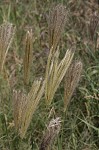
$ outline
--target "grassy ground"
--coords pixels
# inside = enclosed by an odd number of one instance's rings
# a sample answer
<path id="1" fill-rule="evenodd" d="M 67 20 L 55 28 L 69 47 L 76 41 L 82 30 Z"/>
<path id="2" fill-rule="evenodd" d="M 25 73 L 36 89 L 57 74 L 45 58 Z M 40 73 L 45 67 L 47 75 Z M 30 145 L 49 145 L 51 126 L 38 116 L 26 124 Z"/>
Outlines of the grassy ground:
<path id="1" fill-rule="evenodd" d="M 99 18 L 99 6 L 98 1 L 88 1 L 88 0 L 84 2 L 80 0 L 75 1 L 75 0 L 68 1 L 63 0 L 55 1 L 43 0 L 45 1 L 27 0 L 23 1 L 13 0 L 6 0 L 0 3 L 0 25 L 4 20 L 8 21 L 12 23 L 16 26 L 16 31 L 13 43 L 11 47 L 7 56 L 6 63 L 7 72 L 5 77 L 0 76 L 0 150 L 38 150 L 40 144 L 42 140 L 43 134 L 50 119 L 53 118 L 53 112 L 56 117 L 61 117 L 62 123 L 61 130 L 58 137 L 52 147 L 53 150 L 99 150 L 99 26 L 99 21 L 97 28 L 94 28 L 95 19 Z M 15 130 L 13 118 L 13 108 L 12 104 L 13 102 L 12 89 L 23 89 L 23 66 L 24 44 L 24 39 L 26 31 L 32 28 L 35 41 L 33 48 L 33 61 L 31 72 L 31 78 L 30 85 L 26 87 L 28 91 L 29 90 L 34 79 L 44 75 L 49 50 L 48 47 L 48 14 L 50 7 L 53 2 L 59 3 L 58 2 L 62 3 L 67 6 L 69 14 L 69 19 L 66 25 L 61 42 L 60 40 L 61 57 L 69 46 L 70 47 L 73 43 L 76 47 L 76 51 L 75 58 L 80 59 L 83 63 L 83 70 L 80 82 L 72 97 L 68 110 L 65 114 L 63 108 L 63 101 L 64 97 L 63 82 L 61 84 L 59 88 L 54 97 L 54 101 L 49 108 L 44 104 L 44 97 L 34 115 L 25 137 L 23 140 L 20 138 Z M 50 112 L 51 114 L 50 118 L 48 118 Z"/>

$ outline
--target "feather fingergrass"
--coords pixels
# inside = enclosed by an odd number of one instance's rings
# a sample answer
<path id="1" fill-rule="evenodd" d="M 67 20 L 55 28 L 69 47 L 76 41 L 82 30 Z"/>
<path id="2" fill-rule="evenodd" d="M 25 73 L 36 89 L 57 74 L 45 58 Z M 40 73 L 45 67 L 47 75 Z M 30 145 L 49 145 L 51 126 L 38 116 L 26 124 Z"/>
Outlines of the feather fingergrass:
<path id="1" fill-rule="evenodd" d="M 52 55 L 53 47 L 50 51 L 50 53 L 48 59 L 46 70 L 45 85 L 45 94 L 46 102 L 49 106 L 50 105 L 54 96 L 54 95 L 58 88 L 62 80 L 72 61 L 74 55 L 74 51 L 73 49 L 67 50 L 67 51 L 63 59 L 59 62 L 59 50 L 56 51 L 54 55 Z"/>
<path id="2" fill-rule="evenodd" d="M 3 23 L 0 27 L 0 73 L 2 73 L 4 66 L 4 62 L 5 64 L 7 54 L 12 42 L 15 31 L 15 27 L 12 26 L 14 25 L 10 24 L 12 23 L 7 22 Z"/>
<path id="3" fill-rule="evenodd" d="M 81 74 L 82 70 L 82 66 L 83 66 L 81 61 L 76 61 L 72 63 L 68 69 L 68 71 L 67 71 L 65 76 L 64 91 L 64 111 L 66 111 L 71 98 L 74 91 L 80 79 Z"/>
<path id="4" fill-rule="evenodd" d="M 41 143 L 40 148 L 39 150 L 49 150 L 49 147 L 51 147 L 51 143 L 52 144 L 59 133 L 61 126 L 61 120 L 58 116 L 57 118 L 51 120 L 48 126 L 47 125 L 47 130 L 46 130 L 43 138 Z"/>
<path id="5" fill-rule="evenodd" d="M 32 50 L 33 46 L 32 45 L 33 43 L 33 39 L 32 30 L 30 31 L 28 31 L 26 35 L 25 45 L 25 49 L 24 62 L 23 61 L 24 67 L 24 82 L 26 85 L 29 84 L 30 69 L 31 68 L 32 60 Z"/>
<path id="6" fill-rule="evenodd" d="M 65 25 L 68 20 L 68 10 L 67 12 L 66 7 L 61 4 L 59 4 L 57 5 L 52 7 L 52 8 L 49 14 L 49 23 L 48 21 L 49 25 L 49 46 L 50 50 L 53 45 L 53 51 L 54 53 L 56 49 L 58 44 L 59 44 L 59 41 L 61 37 L 61 35 L 64 30 Z"/>
<path id="7" fill-rule="evenodd" d="M 42 80 L 35 80 L 33 83 L 32 87 L 30 91 L 27 96 L 22 96 L 25 95 L 19 92 L 19 98 L 18 95 L 16 99 L 13 100 L 15 100 L 14 105 L 15 103 L 14 108 L 14 118 L 16 129 L 18 129 L 19 134 L 22 139 L 23 139 L 27 130 L 29 125 L 32 118 L 32 116 L 35 111 L 36 110 L 40 100 L 43 95 L 44 91 L 44 90 L 45 85 L 44 80 L 42 84 Z"/>

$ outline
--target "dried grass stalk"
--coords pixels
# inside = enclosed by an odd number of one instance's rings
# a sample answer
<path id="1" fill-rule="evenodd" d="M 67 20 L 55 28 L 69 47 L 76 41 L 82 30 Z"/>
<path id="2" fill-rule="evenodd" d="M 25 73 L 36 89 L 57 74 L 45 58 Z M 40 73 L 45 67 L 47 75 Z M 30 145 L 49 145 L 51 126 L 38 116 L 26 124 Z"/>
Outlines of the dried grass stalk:
<path id="1" fill-rule="evenodd" d="M 26 132 L 32 118 L 32 116 L 35 111 L 36 110 L 40 100 L 44 92 L 45 83 L 40 80 L 36 80 L 36 82 L 35 80 L 30 91 L 27 96 L 27 97 L 24 98 L 19 92 L 19 99 L 17 96 L 17 100 L 15 97 L 14 108 L 14 115 L 15 125 L 19 132 L 21 138 L 24 138 Z"/>
<path id="2" fill-rule="evenodd" d="M 64 30 L 65 24 L 68 19 L 67 20 L 68 16 L 67 18 L 68 14 L 68 12 L 65 7 L 61 4 L 58 4 L 58 5 L 54 7 L 54 5 L 52 8 L 49 15 L 49 44 L 50 50 L 53 45 L 53 51 L 55 51 L 60 39 L 62 31 Z"/>
<path id="3" fill-rule="evenodd" d="M 17 130 L 18 131 L 21 125 L 22 109 L 23 110 L 24 105 L 26 102 L 26 93 L 25 95 L 22 91 L 18 90 L 20 91 L 13 90 L 13 101 L 14 99 L 13 103 L 13 107 L 14 121 L 15 127 Z"/>
<path id="4" fill-rule="evenodd" d="M 50 146 L 51 148 L 51 144 L 52 144 L 59 133 L 61 126 L 61 121 L 59 117 L 55 118 L 57 119 L 52 119 L 49 124 L 46 131 L 45 132 L 43 139 L 41 143 L 40 150 L 47 150 Z"/>
<path id="5" fill-rule="evenodd" d="M 69 103 L 73 93 L 79 81 L 81 75 L 82 69 L 82 62 L 78 61 L 79 62 L 75 61 L 77 62 L 73 62 L 70 67 L 69 67 L 65 77 L 64 92 L 64 110 L 65 112 Z"/>
<path id="6" fill-rule="evenodd" d="M 32 86 L 31 90 L 28 95 L 27 98 L 27 100 L 22 112 L 22 120 L 21 125 L 19 133 L 20 132 L 21 139 L 22 138 L 23 138 L 26 132 L 32 118 L 32 116 L 35 111 L 36 110 L 40 100 L 44 92 L 44 82 L 41 86 L 41 81 L 34 81 L 33 85 Z"/>
<path id="7" fill-rule="evenodd" d="M 3 70 L 3 69 L 6 58 L 9 48 L 11 45 L 14 33 L 15 33 L 15 27 L 12 26 L 14 25 L 10 24 L 12 23 L 7 22 L 3 23 L 0 27 L 0 74 Z"/>
<path id="8" fill-rule="evenodd" d="M 74 51 L 72 49 L 68 50 L 67 51 L 64 57 L 61 61 L 60 63 L 59 60 L 59 50 L 58 50 L 53 54 L 52 55 L 53 48 L 52 46 L 52 50 L 51 48 L 50 53 L 48 59 L 46 70 L 45 85 L 45 92 L 46 102 L 49 106 L 50 105 L 56 91 L 59 86 L 59 85 L 63 78 L 66 73 L 66 72 L 70 65 L 72 61 L 74 55 Z"/>
<path id="9" fill-rule="evenodd" d="M 23 61 L 24 67 L 24 83 L 27 85 L 29 82 L 30 70 L 32 62 L 32 51 L 33 45 L 32 47 L 33 41 L 33 39 L 32 30 L 30 31 L 28 31 L 26 35 L 25 45 L 25 49 L 24 62 Z"/>

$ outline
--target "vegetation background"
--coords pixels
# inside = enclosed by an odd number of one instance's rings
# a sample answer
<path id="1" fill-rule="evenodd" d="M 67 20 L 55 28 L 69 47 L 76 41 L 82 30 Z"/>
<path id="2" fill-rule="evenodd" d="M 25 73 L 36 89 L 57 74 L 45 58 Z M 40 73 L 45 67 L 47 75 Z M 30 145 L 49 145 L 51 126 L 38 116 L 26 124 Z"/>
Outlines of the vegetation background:
<path id="1" fill-rule="evenodd" d="M 84 1 L 80 0 L 41 0 L 43 1 L 35 0 L 0 0 L 0 23 L 1 25 L 4 21 L 8 21 L 12 23 L 16 26 L 16 30 L 13 43 L 10 49 L 6 59 L 6 64 L 7 70 L 4 77 L 0 76 L 0 150 L 38 150 L 43 136 L 43 134 L 49 119 L 49 114 L 53 111 L 55 116 L 61 117 L 62 123 L 61 130 L 56 141 L 52 146 L 53 150 L 99 150 L 99 0 L 88 0 Z M 30 75 L 30 85 L 26 87 L 29 92 L 33 79 L 42 76 L 44 76 L 49 49 L 48 46 L 48 16 L 50 8 L 53 3 L 61 3 L 66 6 L 69 14 L 69 19 L 66 24 L 64 33 L 60 42 L 61 56 L 62 57 L 67 49 L 72 45 L 76 45 L 76 53 L 75 58 L 80 59 L 83 63 L 83 70 L 80 82 L 72 97 L 70 104 L 66 113 L 64 113 L 63 106 L 64 93 L 63 82 L 56 93 L 54 97 L 54 101 L 48 109 L 44 104 L 44 100 L 41 101 L 39 107 L 36 111 L 34 115 L 25 137 L 23 140 L 20 138 L 15 130 L 13 118 L 13 109 L 12 105 L 13 101 L 12 91 L 14 88 L 22 90 L 24 85 L 23 80 L 23 67 L 24 45 L 24 40 L 26 31 L 32 29 L 33 31 L 33 36 L 35 41 L 33 47 L 33 54 L 32 67 Z"/>

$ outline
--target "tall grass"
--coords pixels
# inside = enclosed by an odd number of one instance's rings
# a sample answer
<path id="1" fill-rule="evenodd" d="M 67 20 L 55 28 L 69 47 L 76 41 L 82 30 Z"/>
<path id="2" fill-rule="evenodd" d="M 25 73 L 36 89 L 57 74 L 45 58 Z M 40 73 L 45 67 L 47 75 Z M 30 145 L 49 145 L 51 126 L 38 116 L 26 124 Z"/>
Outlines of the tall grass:
<path id="1" fill-rule="evenodd" d="M 98 80 L 99 68 L 98 66 L 99 62 L 98 58 L 99 54 L 98 52 L 99 46 L 98 48 L 99 35 L 98 37 L 99 27 L 98 16 L 99 14 L 97 1 L 84 1 L 79 0 L 75 1 L 63 1 L 67 5 L 66 7 L 61 4 L 55 4 L 50 8 L 48 8 L 50 1 L 24 1 L 24 3 L 21 1 L 14 2 L 10 1 L 4 5 L 0 6 L 1 10 L 0 17 L 0 22 L 6 18 L 9 22 L 4 22 L 0 28 L 1 33 L 0 34 L 0 102 L 4 102 L 0 104 L 0 150 L 11 149 L 9 150 L 16 149 L 56 149 L 60 150 L 63 149 L 74 150 L 79 149 L 83 150 L 87 149 L 94 150 L 99 150 L 98 133 L 98 120 L 99 116 L 98 114 L 99 106 L 98 99 L 99 101 L 98 90 L 99 84 Z M 23 41 L 24 33 L 26 33 L 26 37 L 25 42 Z M 16 33 L 15 31 L 15 27 L 10 22 L 16 25 Z M 11 82 L 15 82 L 16 84 L 11 85 Z M 32 52 L 35 59 L 32 59 Z M 73 61 L 74 57 L 76 57 L 76 61 Z M 50 10 L 49 17 L 48 14 L 48 10 Z M 48 28 L 47 25 L 46 20 L 48 20 Z M 32 6 L 36 6 L 34 10 Z M 32 32 L 28 29 L 32 28 Z M 3 84 L 7 81 L 7 85 Z M 78 61 L 79 56 L 81 61 Z M 8 93 L 5 93 L 7 89 Z M 13 101 L 13 107 L 11 104 Z M 36 39 L 34 43 L 34 38 Z"/>

